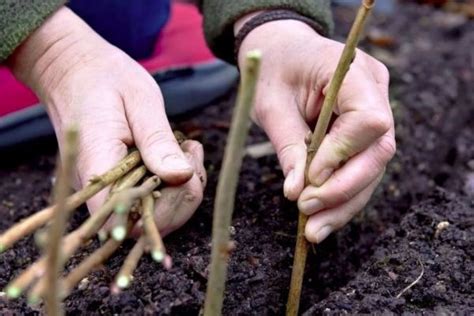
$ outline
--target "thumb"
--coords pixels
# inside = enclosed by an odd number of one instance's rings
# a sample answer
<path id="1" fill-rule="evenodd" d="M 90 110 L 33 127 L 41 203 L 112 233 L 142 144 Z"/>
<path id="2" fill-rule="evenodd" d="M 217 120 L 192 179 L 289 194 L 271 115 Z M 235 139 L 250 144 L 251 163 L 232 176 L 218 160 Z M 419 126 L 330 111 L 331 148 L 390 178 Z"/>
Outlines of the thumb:
<path id="1" fill-rule="evenodd" d="M 148 169 L 170 185 L 177 185 L 185 183 L 192 177 L 194 170 L 187 160 L 174 135 L 168 122 L 164 108 L 163 98 L 159 89 L 153 81 L 149 87 L 147 81 L 143 81 L 141 86 L 137 88 L 140 93 L 129 93 L 124 97 L 128 119 L 134 138 L 136 144 Z"/>
<path id="2" fill-rule="evenodd" d="M 260 100 L 264 102 L 257 102 L 256 114 L 255 115 L 257 122 L 266 132 L 275 149 L 285 177 L 284 188 L 284 195 L 291 200 L 296 200 L 304 188 L 304 174 L 306 159 L 306 149 L 305 138 L 309 132 L 309 128 L 299 112 L 293 97 L 289 94 L 282 97 L 281 93 L 270 93 Z"/>

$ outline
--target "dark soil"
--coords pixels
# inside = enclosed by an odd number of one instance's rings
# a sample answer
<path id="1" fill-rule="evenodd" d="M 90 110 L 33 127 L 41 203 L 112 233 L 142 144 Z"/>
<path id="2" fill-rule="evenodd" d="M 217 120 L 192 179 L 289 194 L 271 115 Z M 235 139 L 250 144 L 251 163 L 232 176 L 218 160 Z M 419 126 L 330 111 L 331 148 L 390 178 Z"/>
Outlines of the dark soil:
<path id="1" fill-rule="evenodd" d="M 317 247 L 309 256 L 301 310 L 309 315 L 383 312 L 433 314 L 474 314 L 474 202 L 474 119 L 473 115 L 474 93 L 474 22 L 428 7 L 404 4 L 393 17 L 379 16 L 372 21 L 371 29 L 378 28 L 396 41 L 388 48 L 364 42 L 365 49 L 388 64 L 392 75 L 391 98 L 397 125 L 398 153 L 387 169 L 387 174 L 366 210 L 349 225 Z M 171 272 L 165 272 L 147 257 L 141 260 L 132 288 L 119 295 L 111 295 L 109 287 L 132 243 L 128 241 L 115 256 L 85 280 L 64 303 L 69 314 L 156 314 L 197 315 L 203 303 L 209 262 L 212 204 L 234 93 L 190 118 L 182 118 L 175 127 L 204 143 L 209 182 L 204 201 L 194 217 L 179 231 L 166 238 L 167 246 L 175 261 Z M 282 175 L 275 156 L 256 159 L 245 158 L 233 222 L 237 247 L 231 259 L 224 311 L 226 315 L 264 315 L 283 314 L 288 291 L 297 215 L 296 207 L 282 197 Z M 2 156 L 0 192 L 0 230 L 48 204 L 55 161 L 55 144 L 42 144 Z M 4 287 L 10 279 L 34 260 L 39 254 L 30 237 L 0 256 L 0 287 Z M 28 307 L 23 299 L 11 302 L 1 298 L 0 314 L 36 314 L 41 310 Z M 337 9 L 338 34 L 345 34 L 353 16 L 353 11 Z M 72 259 L 69 268 L 75 265 L 99 243 L 94 241 Z M 267 140 L 259 129 L 252 128 L 249 144 Z M 88 214 L 83 208 L 73 217 L 72 226 L 77 226 Z M 421 279 L 397 299 L 398 294 L 423 272 Z M 449 222 L 448 226 L 436 232 L 440 222 Z"/>

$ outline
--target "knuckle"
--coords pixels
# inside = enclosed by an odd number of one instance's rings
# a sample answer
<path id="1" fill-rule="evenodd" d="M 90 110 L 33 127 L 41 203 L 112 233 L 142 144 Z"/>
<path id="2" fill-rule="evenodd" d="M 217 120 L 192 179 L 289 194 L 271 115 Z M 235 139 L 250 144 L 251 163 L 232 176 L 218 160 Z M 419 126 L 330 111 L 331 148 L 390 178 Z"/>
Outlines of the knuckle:
<path id="1" fill-rule="evenodd" d="M 381 84 L 382 83 L 388 83 L 390 78 L 390 74 L 388 69 L 386 65 L 376 59 L 373 59 L 374 63 L 374 70 L 377 74 L 382 80 Z"/>
<path id="2" fill-rule="evenodd" d="M 145 148 L 151 148 L 155 146 L 160 146 L 160 147 L 169 145 L 170 147 L 178 146 L 178 144 L 176 140 L 173 135 L 170 135 L 167 131 L 163 130 L 157 130 L 147 135 L 149 136 L 146 136 L 142 143 Z"/>
<path id="3" fill-rule="evenodd" d="M 252 112 L 252 118 L 255 122 L 256 124 L 260 125 L 265 126 L 268 120 L 268 114 L 271 108 L 269 103 L 267 102 L 258 102 L 258 99 L 257 101 L 254 108 Z"/>
<path id="4" fill-rule="evenodd" d="M 370 113 L 365 120 L 366 128 L 374 132 L 379 135 L 382 135 L 386 133 L 391 127 L 392 123 L 390 117 L 384 113 Z"/>
<path id="5" fill-rule="evenodd" d="M 189 188 L 183 192 L 185 193 L 183 195 L 185 203 L 195 204 L 199 204 L 202 202 L 203 196 L 203 191 L 197 188 L 197 186 L 194 187 L 196 188 Z"/>
<path id="6" fill-rule="evenodd" d="M 288 143 L 280 147 L 278 147 L 277 151 L 277 155 L 279 159 L 282 164 L 285 162 L 290 161 L 289 158 L 291 156 L 297 154 L 299 155 L 299 151 L 300 147 L 303 148 L 300 144 L 296 143 L 292 142 L 294 143 Z"/>
<path id="7" fill-rule="evenodd" d="M 340 160 L 341 161 L 345 161 L 350 158 L 351 154 L 352 154 L 351 149 L 351 147 L 349 143 L 341 137 L 339 137 L 337 133 L 331 133 L 327 135 L 330 137 L 330 141 L 333 145 L 331 146 L 336 154 L 336 155 Z"/>
<path id="8" fill-rule="evenodd" d="M 348 187 L 344 186 L 343 185 L 340 189 L 338 199 L 340 203 L 341 204 L 349 202 L 352 199 L 353 195 L 351 191 Z"/>
<path id="9" fill-rule="evenodd" d="M 377 146 L 383 160 L 383 165 L 384 165 L 395 155 L 396 151 L 396 143 L 394 138 L 390 136 L 386 135 L 381 138 L 378 143 Z"/>

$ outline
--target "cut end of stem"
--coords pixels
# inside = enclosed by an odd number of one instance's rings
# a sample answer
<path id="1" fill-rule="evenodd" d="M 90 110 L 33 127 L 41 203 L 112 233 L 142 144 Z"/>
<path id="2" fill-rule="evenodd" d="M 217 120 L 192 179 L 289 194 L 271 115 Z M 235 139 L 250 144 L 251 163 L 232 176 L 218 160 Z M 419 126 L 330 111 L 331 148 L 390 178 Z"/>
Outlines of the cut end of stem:
<path id="1" fill-rule="evenodd" d="M 3 253 L 6 249 L 6 247 L 2 244 L 0 244 L 0 253 Z"/>
<path id="2" fill-rule="evenodd" d="M 248 52 L 246 56 L 247 59 L 251 59 L 260 60 L 262 57 L 262 52 L 260 50 L 256 49 Z"/>
<path id="3" fill-rule="evenodd" d="M 105 242 L 108 238 L 108 232 L 106 230 L 102 229 L 97 233 L 98 238 L 101 243 Z"/>
<path id="4" fill-rule="evenodd" d="M 364 0 L 363 3 L 364 6 L 370 9 L 375 3 L 375 0 Z"/>
<path id="5" fill-rule="evenodd" d="M 155 250 L 150 254 L 152 254 L 152 258 L 157 262 L 161 263 L 165 258 L 165 254 L 160 250 Z"/>
<path id="6" fill-rule="evenodd" d="M 122 214 L 126 212 L 127 211 L 127 207 L 124 203 L 120 203 L 115 206 L 114 211 L 118 214 Z"/>
<path id="7" fill-rule="evenodd" d="M 112 231 L 112 235 L 113 239 L 117 241 L 121 241 L 125 239 L 127 232 L 126 227 L 122 226 L 116 226 Z"/>
<path id="8" fill-rule="evenodd" d="M 166 270 L 170 270 L 172 267 L 172 260 L 171 256 L 167 255 L 166 255 L 163 261 L 163 266 Z"/>
<path id="9" fill-rule="evenodd" d="M 116 284 L 119 289 L 124 289 L 129 287 L 130 283 L 131 280 L 129 276 L 124 275 L 119 275 L 116 281 Z"/>
<path id="10" fill-rule="evenodd" d="M 27 299 L 27 301 L 28 305 L 32 306 L 36 305 L 40 302 L 40 298 L 36 295 L 29 295 Z"/>
<path id="11" fill-rule="evenodd" d="M 13 286 L 9 286 L 6 290 L 7 297 L 10 299 L 15 299 L 19 298 L 22 292 L 22 291 L 19 287 Z"/>

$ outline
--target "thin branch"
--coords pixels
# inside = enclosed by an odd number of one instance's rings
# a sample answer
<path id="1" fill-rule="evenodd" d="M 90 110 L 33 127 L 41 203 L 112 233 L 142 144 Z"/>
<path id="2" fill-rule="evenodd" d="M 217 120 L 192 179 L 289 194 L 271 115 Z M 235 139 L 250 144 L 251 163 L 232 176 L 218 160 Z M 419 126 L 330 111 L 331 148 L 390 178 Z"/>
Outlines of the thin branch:
<path id="1" fill-rule="evenodd" d="M 143 255 L 145 248 L 146 241 L 144 236 L 141 236 L 136 243 L 126 258 L 119 272 L 116 277 L 115 281 L 115 285 L 116 289 L 113 289 L 113 292 L 117 292 L 122 289 L 128 288 L 133 278 L 133 273 L 137 266 L 139 261 Z"/>
<path id="2" fill-rule="evenodd" d="M 147 243 L 150 247 L 151 255 L 154 260 L 161 263 L 165 259 L 166 253 L 165 247 L 155 222 L 154 217 L 154 199 L 152 195 L 148 195 L 142 198 L 142 219 L 144 234 L 146 238 Z"/>
<path id="3" fill-rule="evenodd" d="M 118 179 L 112 187 L 110 194 L 111 195 L 118 192 L 132 187 L 140 181 L 145 175 L 147 171 L 146 167 L 142 165 L 134 169 L 122 177 L 123 178 Z"/>
<path id="4" fill-rule="evenodd" d="M 63 279 L 62 286 L 63 292 L 62 294 L 63 298 L 68 296 L 77 284 L 85 277 L 96 267 L 107 260 L 115 251 L 119 248 L 123 241 L 118 241 L 110 238 L 107 242 L 95 251 L 75 268 L 75 269 L 70 272 L 68 276 Z M 131 216 L 131 219 L 128 224 L 127 232 L 130 232 L 138 219 L 137 214 L 132 214 L 136 216 Z"/>
<path id="5" fill-rule="evenodd" d="M 63 315 L 64 313 L 61 307 L 61 301 L 58 294 L 58 275 L 62 269 L 61 250 L 61 243 L 67 221 L 68 213 L 66 210 L 66 201 L 71 189 L 74 167 L 76 162 L 78 142 L 78 132 L 76 128 L 71 128 L 66 131 L 63 158 L 63 166 L 59 161 L 57 181 L 55 188 L 55 195 L 56 205 L 54 209 L 54 216 L 49 230 L 47 243 L 46 260 L 47 265 L 45 279 L 48 283 L 49 288 L 45 296 L 46 311 L 48 315 Z"/>
<path id="6" fill-rule="evenodd" d="M 93 178 L 88 185 L 68 198 L 66 203 L 65 210 L 68 212 L 78 207 L 97 193 L 127 173 L 141 161 L 138 151 L 133 151 L 113 168 L 102 175 Z M 10 228 L 0 236 L 0 252 L 2 252 L 9 248 L 20 239 L 30 234 L 51 220 L 55 205 L 46 208 L 24 219 Z"/>
<path id="7" fill-rule="evenodd" d="M 65 261 L 69 259 L 81 245 L 91 239 L 106 222 L 113 210 L 117 202 L 116 198 L 112 198 L 105 202 L 103 206 L 93 214 L 77 229 L 66 236 L 62 245 L 63 259 Z M 45 260 L 43 256 L 10 283 L 7 288 L 7 293 L 10 292 L 17 295 L 9 295 L 10 298 L 17 298 L 37 277 L 41 277 L 44 273 L 45 265 Z M 156 177 L 152 177 L 140 186 L 147 188 L 148 191 L 142 192 L 144 194 L 154 191 L 155 185 L 159 185 L 159 179 Z M 127 185 L 133 186 L 140 180 L 135 177 L 130 176 L 129 181 L 127 181 Z M 125 197 L 129 194 L 125 191 L 138 189 L 136 188 L 128 188 L 127 190 L 123 190 L 113 196 L 121 195 Z M 32 301 L 36 301 L 39 299 L 34 295 L 30 295 Z M 44 286 L 38 286 L 40 289 Z M 43 290 L 39 290 L 35 292 L 40 292 Z"/>
<path id="8" fill-rule="evenodd" d="M 410 284 L 401 291 L 396 297 L 397 298 L 399 298 L 406 292 L 419 282 L 423 276 L 425 271 L 424 266 L 419 257 L 417 260 L 421 267 L 421 272 L 417 278 Z"/>
<path id="9" fill-rule="evenodd" d="M 141 180 L 145 175 L 147 171 L 146 167 L 142 165 L 131 171 L 123 177 L 117 180 L 112 187 L 109 195 L 109 199 L 116 193 L 125 189 L 131 188 Z M 101 242 L 105 242 L 109 236 L 109 232 L 106 227 L 102 227 L 97 233 L 98 237 Z M 128 213 L 126 219 L 124 220 L 128 220 Z"/>
<path id="10" fill-rule="evenodd" d="M 325 136 L 331 118 L 338 93 L 345 77 L 355 56 L 356 48 L 367 18 L 375 2 L 374 0 L 363 0 L 351 29 L 346 43 L 336 69 L 331 80 L 329 88 L 325 97 L 317 123 L 309 145 L 307 151 L 307 157 L 305 175 L 305 185 L 309 185 L 308 172 L 309 166 Z M 306 261 L 308 250 L 308 243 L 304 235 L 305 228 L 308 218 L 305 214 L 299 213 L 297 237 L 291 280 L 289 295 L 287 306 L 286 315 L 292 316 L 298 314 L 300 298 Z"/>
<path id="11" fill-rule="evenodd" d="M 260 65 L 261 55 L 260 51 L 252 51 L 246 55 L 246 63 L 243 70 L 240 87 L 225 150 L 223 161 L 220 172 L 214 207 L 212 239 L 212 246 L 210 272 L 207 288 L 204 311 L 204 315 L 208 316 L 221 314 L 227 269 L 227 264 L 231 249 L 230 244 L 229 227 L 231 223 L 234 206 L 235 195 L 241 166 L 244 154 L 244 147 L 250 125 L 249 118 L 251 109 L 254 102 L 257 83 Z"/>

